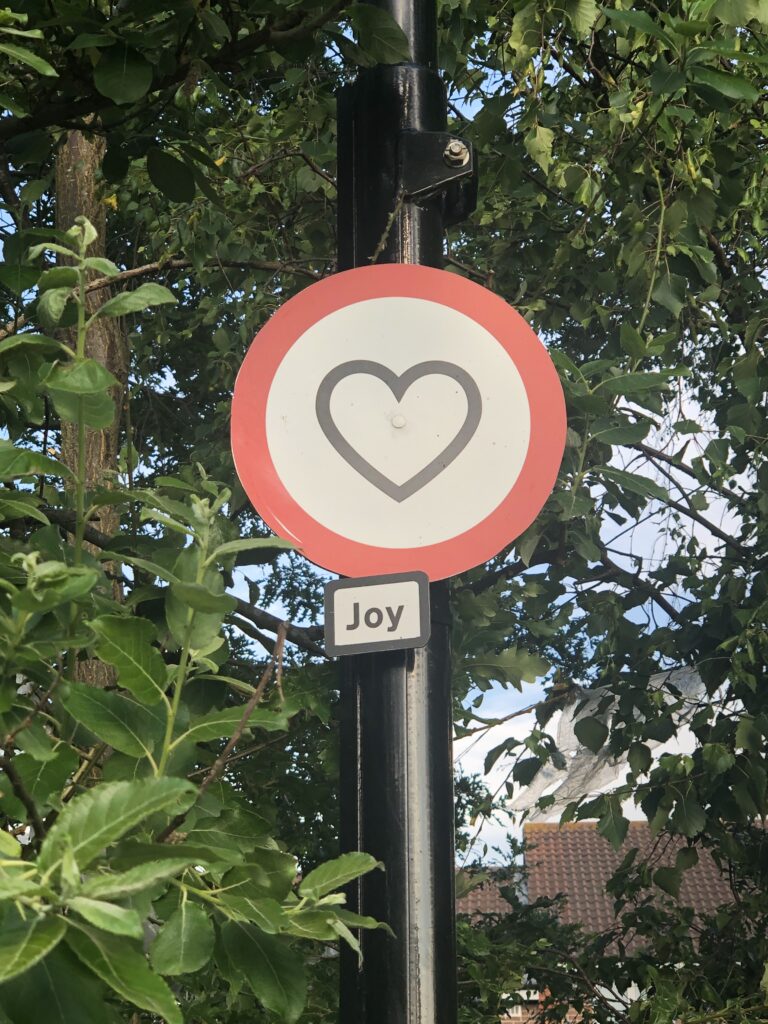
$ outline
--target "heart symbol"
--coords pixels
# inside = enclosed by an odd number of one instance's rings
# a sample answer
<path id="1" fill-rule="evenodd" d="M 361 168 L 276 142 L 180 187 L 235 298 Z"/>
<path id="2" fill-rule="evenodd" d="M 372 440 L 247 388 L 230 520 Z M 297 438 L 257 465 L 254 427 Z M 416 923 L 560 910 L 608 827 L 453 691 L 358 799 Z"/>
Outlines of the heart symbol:
<path id="1" fill-rule="evenodd" d="M 445 361 L 431 360 L 414 365 L 399 375 L 387 367 L 374 361 L 361 359 L 343 363 L 331 370 L 323 379 L 318 390 L 315 404 L 317 419 L 324 434 L 334 449 L 355 470 L 378 489 L 397 502 L 402 502 L 434 479 L 456 459 L 475 434 L 482 415 L 482 398 L 476 382 L 463 368 Z M 447 376 L 460 385 L 467 400 L 467 412 L 463 423 L 454 437 L 444 449 L 423 468 L 404 483 L 398 484 L 379 471 L 348 442 L 334 422 L 330 408 L 332 393 L 340 381 L 353 374 L 369 374 L 381 380 L 390 390 L 399 404 L 412 384 L 420 378 L 434 374 Z"/>

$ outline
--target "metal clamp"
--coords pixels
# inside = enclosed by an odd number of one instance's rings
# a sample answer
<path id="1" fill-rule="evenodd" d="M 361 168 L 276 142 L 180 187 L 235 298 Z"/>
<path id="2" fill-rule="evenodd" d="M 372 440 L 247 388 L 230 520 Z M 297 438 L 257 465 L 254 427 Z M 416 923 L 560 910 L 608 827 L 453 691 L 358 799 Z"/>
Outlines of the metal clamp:
<path id="1" fill-rule="evenodd" d="M 402 131 L 399 138 L 399 185 L 406 200 L 418 201 L 439 196 L 443 196 L 443 217 L 446 224 L 456 224 L 466 217 L 475 209 L 477 197 L 477 175 L 476 158 L 472 144 L 445 132 Z"/>

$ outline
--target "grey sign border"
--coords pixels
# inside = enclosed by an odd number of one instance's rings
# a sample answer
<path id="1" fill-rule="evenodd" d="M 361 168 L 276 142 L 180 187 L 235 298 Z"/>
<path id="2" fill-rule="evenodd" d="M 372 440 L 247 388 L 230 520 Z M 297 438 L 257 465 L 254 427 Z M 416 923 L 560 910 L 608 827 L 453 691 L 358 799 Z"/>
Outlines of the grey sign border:
<path id="1" fill-rule="evenodd" d="M 325 645 L 326 653 L 333 657 L 349 655 L 421 648 L 427 645 L 431 634 L 429 579 L 425 572 L 418 571 L 391 574 L 382 574 L 364 577 L 345 578 L 330 582 L 325 586 L 324 597 L 325 629 Z M 419 609 L 421 632 L 418 637 L 411 638 L 370 641 L 363 643 L 338 645 L 334 641 L 336 623 L 333 598 L 337 590 L 358 588 L 399 582 L 416 582 L 419 590 Z"/>
<path id="2" fill-rule="evenodd" d="M 341 457 L 366 480 L 395 501 L 402 502 L 432 481 L 457 458 L 475 434 L 482 416 L 482 397 L 475 379 L 459 365 L 440 360 L 430 360 L 415 364 L 400 374 L 373 360 L 358 359 L 339 364 L 326 374 L 318 388 L 315 404 L 316 417 L 326 438 Z M 334 422 L 330 408 L 332 392 L 340 381 L 356 373 L 372 375 L 386 384 L 399 403 L 411 384 L 422 377 L 433 374 L 449 377 L 461 386 L 467 398 L 467 412 L 464 422 L 454 437 L 443 450 L 422 469 L 403 484 L 397 484 L 374 467 L 347 441 Z"/>

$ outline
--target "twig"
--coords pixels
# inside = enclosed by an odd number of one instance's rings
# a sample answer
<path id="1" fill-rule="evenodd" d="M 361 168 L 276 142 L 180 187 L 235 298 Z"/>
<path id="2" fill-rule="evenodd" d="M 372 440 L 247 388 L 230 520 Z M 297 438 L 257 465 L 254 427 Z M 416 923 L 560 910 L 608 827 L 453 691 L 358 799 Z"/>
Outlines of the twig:
<path id="1" fill-rule="evenodd" d="M 486 273 L 460 261 L 449 254 L 445 256 L 445 262 L 458 268 L 468 275 L 480 281 L 487 286 L 489 281 L 493 279 L 494 273 L 492 270 Z"/>
<path id="2" fill-rule="evenodd" d="M 245 634 L 258 642 L 271 654 L 273 646 L 269 637 L 268 637 L 253 625 L 235 614 L 232 619 L 232 623 Z"/>
<path id="3" fill-rule="evenodd" d="M 5 772 L 14 794 L 24 806 L 28 815 L 28 819 L 34 830 L 37 842 L 42 840 L 47 832 L 35 803 L 25 786 L 12 763 L 12 758 L 7 755 L 0 757 L 0 766 Z"/>
<path id="4" fill-rule="evenodd" d="M 220 777 L 227 765 L 232 751 L 239 741 L 255 708 L 261 699 L 274 670 L 278 685 L 281 679 L 283 650 L 286 638 L 286 626 L 282 623 L 278 630 L 277 637 L 271 660 L 265 669 L 258 684 L 254 690 L 245 707 L 242 716 L 231 737 L 211 767 L 201 784 L 197 799 Z M 183 812 L 175 817 L 158 835 L 154 841 L 162 844 L 185 820 L 188 812 Z"/>
<path id="5" fill-rule="evenodd" d="M 47 691 L 41 695 L 33 707 L 19 725 L 6 735 L 3 745 L 4 749 L 12 748 L 17 735 L 25 729 L 29 727 L 48 701 L 61 681 L 61 668 L 59 667 L 53 681 Z"/>
<path id="6" fill-rule="evenodd" d="M 229 765 L 233 764 L 234 762 L 273 746 L 277 743 L 284 741 L 284 737 L 280 734 L 267 741 L 250 746 L 232 755 L 229 759 Z M 196 776 L 203 775 L 209 770 L 206 766 L 188 773 L 188 778 L 192 779 Z"/>
<path id="7" fill-rule="evenodd" d="M 332 176 L 325 171 L 308 155 L 300 151 L 298 154 L 312 171 L 329 183 L 334 189 L 337 189 L 337 182 Z"/>
<path id="8" fill-rule="evenodd" d="M 401 190 L 397 196 L 396 202 L 387 220 L 385 227 L 373 253 L 369 259 L 371 264 L 375 264 L 385 247 L 395 222 L 405 202 L 405 193 Z"/>
<path id="9" fill-rule="evenodd" d="M 246 727 L 252 713 L 261 700 L 274 670 L 277 684 L 279 684 L 282 672 L 282 662 L 286 633 L 285 625 L 281 624 L 279 628 L 271 662 L 267 665 L 257 686 L 246 704 L 242 717 L 231 737 L 218 757 L 200 786 L 199 795 L 203 794 L 211 784 L 219 778 L 227 764 L 230 754 L 239 741 Z"/>
<path id="10" fill-rule="evenodd" d="M 629 576 L 632 582 L 621 584 L 630 590 L 633 585 L 643 591 L 679 625 L 683 623 L 683 616 L 667 599 L 664 595 L 659 593 L 653 585 L 642 577 L 639 572 L 634 574 L 622 568 L 610 558 L 605 547 L 601 544 L 601 559 L 604 565 L 615 576 Z"/>

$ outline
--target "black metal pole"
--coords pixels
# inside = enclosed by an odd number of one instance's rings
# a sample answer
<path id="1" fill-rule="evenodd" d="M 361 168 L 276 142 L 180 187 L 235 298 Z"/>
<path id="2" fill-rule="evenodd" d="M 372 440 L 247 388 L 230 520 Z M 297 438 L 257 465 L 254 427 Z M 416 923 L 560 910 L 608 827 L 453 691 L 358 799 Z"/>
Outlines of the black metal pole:
<path id="1" fill-rule="evenodd" d="M 386 872 L 373 872 L 357 883 L 348 894 L 351 908 L 389 923 L 395 937 L 381 930 L 362 933 L 363 963 L 349 950 L 342 951 L 340 1024 L 456 1024 L 456 991 L 454 883 L 454 829 L 448 587 L 444 581 L 431 586 L 432 636 L 427 649 L 345 658 L 343 671 L 341 713 L 341 828 L 343 849 L 368 851 L 384 863 Z M 443 152 L 447 100 L 436 68 L 436 0 L 381 0 L 379 5 L 393 15 L 408 37 L 412 62 L 366 69 L 339 96 L 339 269 L 395 262 L 441 266 L 446 192 L 423 190 L 417 200 L 407 188 L 406 152 L 418 152 L 420 138 L 440 146 L 434 179 L 445 175 Z"/>

